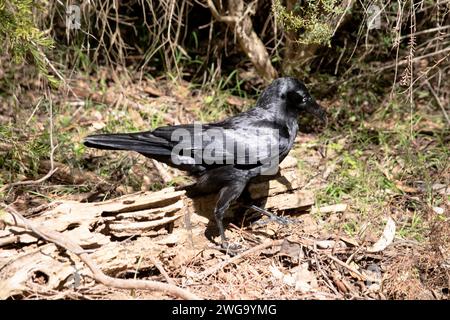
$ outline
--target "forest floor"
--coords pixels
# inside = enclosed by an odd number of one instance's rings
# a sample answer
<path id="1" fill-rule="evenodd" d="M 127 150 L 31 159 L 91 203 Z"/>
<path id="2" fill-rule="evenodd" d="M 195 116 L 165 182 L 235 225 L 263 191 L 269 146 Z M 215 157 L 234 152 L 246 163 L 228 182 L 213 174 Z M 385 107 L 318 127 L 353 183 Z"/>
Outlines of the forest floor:
<path id="1" fill-rule="evenodd" d="M 229 259 L 228 255 L 213 248 L 211 242 L 201 232 L 195 237 L 196 243 L 190 247 L 183 242 L 160 245 L 157 250 L 151 243 L 170 237 L 170 232 L 157 237 L 143 236 L 139 240 L 147 244 L 175 284 L 207 299 L 448 299 L 450 284 L 450 135 L 439 108 L 434 105 L 432 97 L 425 96 L 417 102 L 413 110 L 392 98 L 375 102 L 360 93 L 348 91 L 331 100 L 317 99 L 330 113 L 330 126 L 300 133 L 291 156 L 297 159 L 297 172 L 308 182 L 305 188 L 314 192 L 314 204 L 312 208 L 277 213 L 287 215 L 298 223 L 282 227 L 272 222 L 249 226 L 236 217 L 226 230 L 230 238 L 240 242 L 246 249 L 271 240 L 273 244 L 246 256 L 201 279 L 194 277 Z M 220 88 L 203 89 L 184 82 L 175 82 L 165 79 L 134 78 L 112 81 L 104 69 L 95 75 L 70 81 L 71 92 L 47 94 L 36 85 L 37 80 L 28 79 L 15 94 L 0 96 L 0 189 L 4 202 L 25 215 L 40 206 L 57 201 L 99 202 L 140 191 L 156 191 L 188 182 L 182 173 L 133 153 L 104 151 L 87 149 L 81 144 L 84 136 L 97 132 L 117 132 L 147 130 L 166 124 L 217 120 L 252 106 L 254 99 L 235 95 Z M 67 286 L 57 290 L 29 289 L 14 294 L 13 298 L 121 299 L 142 298 L 170 298 L 162 293 L 109 288 L 89 281 L 76 288 Z M 108 274 L 115 277 L 166 280 L 143 250 L 139 259 L 130 261 L 129 270 Z M 31 244 L 10 243 L 0 248 L 0 276 L 7 263 L 1 251 L 15 250 L 17 254 L 46 245 L 45 240 Z M 53 155 L 57 172 L 38 184 L 13 185 L 19 181 L 36 180 L 46 175 L 51 168 L 51 144 L 55 147 Z M 377 249 L 373 249 L 382 237 L 390 240 Z"/>

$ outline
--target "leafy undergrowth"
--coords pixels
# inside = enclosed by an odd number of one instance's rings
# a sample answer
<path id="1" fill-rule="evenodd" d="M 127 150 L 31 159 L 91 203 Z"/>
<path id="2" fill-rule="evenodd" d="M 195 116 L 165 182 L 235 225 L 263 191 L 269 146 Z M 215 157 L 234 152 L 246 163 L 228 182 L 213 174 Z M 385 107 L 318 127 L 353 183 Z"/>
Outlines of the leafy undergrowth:
<path id="1" fill-rule="evenodd" d="M 357 92 L 353 97 L 321 102 L 330 112 L 330 126 L 319 133 L 300 134 L 293 155 L 298 158 L 298 170 L 311 181 L 305 187 L 316 191 L 316 208 L 345 203 L 346 211 L 326 213 L 288 212 L 300 223 L 281 228 L 268 223 L 263 232 L 265 238 L 291 240 L 291 244 L 275 254 L 267 251 L 248 257 L 238 264 L 230 266 L 193 289 L 210 298 L 387 298 L 397 299 L 448 298 L 450 275 L 450 205 L 449 134 L 438 111 L 430 112 L 430 106 L 423 100 L 411 114 L 409 106 L 396 101 L 385 101 L 369 115 L 362 116 L 358 111 L 343 115 L 341 110 L 351 110 L 348 104 L 354 103 Z M 165 79 L 124 82 L 119 85 L 100 74 L 95 78 L 72 81 L 73 93 L 42 96 L 39 90 L 29 83 L 26 94 L 20 94 L 20 101 L 11 96 L 1 96 L 0 110 L 13 110 L 2 114 L 0 132 L 0 188 L 5 201 L 22 211 L 59 199 L 71 199 L 81 201 L 98 201 L 142 190 L 158 190 L 164 187 L 187 183 L 182 173 L 132 153 L 88 150 L 81 143 L 84 136 L 96 132 L 116 132 L 145 130 L 166 124 L 216 120 L 249 107 L 255 102 L 244 95 L 237 97 L 219 88 L 200 89 L 186 83 L 176 83 Z M 100 298 L 135 297 L 128 292 L 97 286 L 75 295 L 67 292 L 67 298 Z M 394 219 L 396 230 L 394 242 L 381 252 L 367 253 L 365 249 L 381 238 L 387 217 Z M 187 264 L 198 272 L 225 259 L 226 255 L 210 250 L 204 250 Z M 19 181 L 39 179 L 49 171 L 50 139 L 50 122 L 53 126 L 54 161 L 58 171 L 40 184 L 13 185 Z M 357 269 L 380 276 L 381 283 L 369 283 L 350 270 L 330 260 L 330 255 Z M 179 247 L 175 246 L 167 262 L 169 275 L 176 280 L 179 272 L 171 258 L 183 259 Z M 229 229 L 231 238 L 240 239 L 253 232 L 242 227 Z M 361 98 L 360 105 L 374 104 Z M 317 242 L 325 247 L 318 249 Z M 243 244 L 251 246 L 251 241 Z"/>

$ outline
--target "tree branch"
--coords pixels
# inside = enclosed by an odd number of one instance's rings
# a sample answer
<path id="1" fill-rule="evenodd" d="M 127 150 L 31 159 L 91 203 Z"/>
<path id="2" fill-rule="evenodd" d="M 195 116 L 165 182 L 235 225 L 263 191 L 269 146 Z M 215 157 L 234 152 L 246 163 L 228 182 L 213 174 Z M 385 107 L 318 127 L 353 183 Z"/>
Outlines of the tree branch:
<path id="1" fill-rule="evenodd" d="M 12 207 L 1 204 L 10 215 L 11 215 L 12 219 L 4 217 L 3 220 L 7 225 L 16 226 L 28 229 L 46 241 L 53 243 L 77 255 L 83 263 L 85 263 L 92 273 L 93 279 L 102 284 L 111 287 L 123 289 L 139 289 L 165 292 L 176 297 L 189 300 L 199 300 L 201 298 L 185 289 L 180 288 L 172 284 L 168 284 L 156 281 L 147 280 L 125 279 L 118 279 L 105 275 L 84 249 L 76 243 L 59 232 L 48 230 L 40 226 L 38 227 L 28 220 L 25 217 Z"/>

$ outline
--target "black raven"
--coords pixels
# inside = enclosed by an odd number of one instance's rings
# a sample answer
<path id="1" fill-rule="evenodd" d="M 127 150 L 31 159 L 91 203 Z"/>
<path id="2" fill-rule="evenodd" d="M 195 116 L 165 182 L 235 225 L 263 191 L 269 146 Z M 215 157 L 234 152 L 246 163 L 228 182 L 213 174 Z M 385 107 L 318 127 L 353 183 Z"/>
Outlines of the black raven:
<path id="1" fill-rule="evenodd" d="M 222 121 L 208 124 L 189 124 L 160 127 L 152 131 L 132 133 L 91 135 L 85 138 L 84 144 L 89 147 L 113 150 L 131 150 L 169 165 L 186 171 L 197 178 L 196 183 L 186 188 L 188 195 L 218 192 L 218 198 L 214 213 L 221 237 L 223 247 L 228 248 L 222 221 L 226 210 L 240 196 L 250 179 L 260 175 L 275 175 L 278 169 L 278 165 L 291 150 L 298 131 L 297 118 L 301 112 L 308 112 L 325 122 L 327 115 L 310 94 L 302 82 L 294 78 L 285 77 L 274 80 L 263 92 L 253 108 Z"/>

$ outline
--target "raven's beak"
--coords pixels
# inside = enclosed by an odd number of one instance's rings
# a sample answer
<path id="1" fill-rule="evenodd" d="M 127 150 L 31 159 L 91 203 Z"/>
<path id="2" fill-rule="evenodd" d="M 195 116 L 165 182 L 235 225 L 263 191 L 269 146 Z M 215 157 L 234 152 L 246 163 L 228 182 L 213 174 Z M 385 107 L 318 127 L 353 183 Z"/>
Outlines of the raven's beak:
<path id="1" fill-rule="evenodd" d="M 324 108 L 321 107 L 318 103 L 314 101 L 315 102 L 310 103 L 306 108 L 306 111 L 310 113 L 321 121 L 324 126 L 327 126 L 328 123 L 327 114 Z"/>

